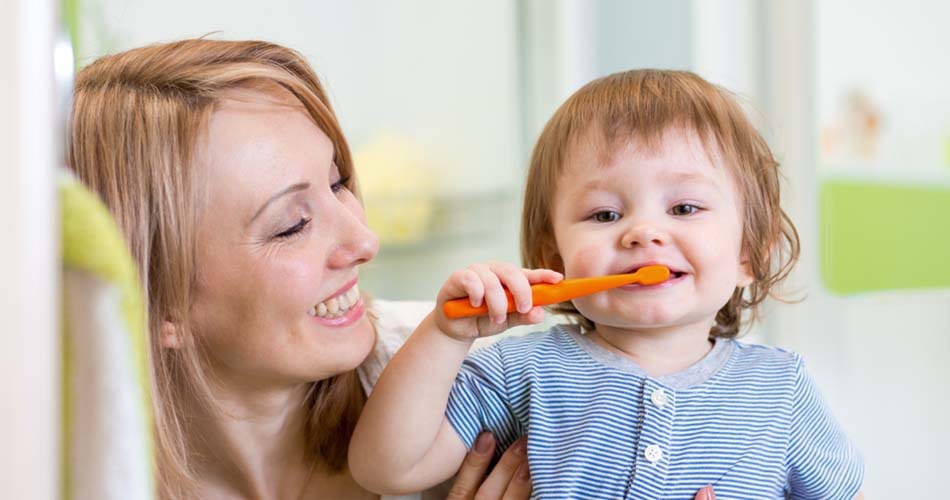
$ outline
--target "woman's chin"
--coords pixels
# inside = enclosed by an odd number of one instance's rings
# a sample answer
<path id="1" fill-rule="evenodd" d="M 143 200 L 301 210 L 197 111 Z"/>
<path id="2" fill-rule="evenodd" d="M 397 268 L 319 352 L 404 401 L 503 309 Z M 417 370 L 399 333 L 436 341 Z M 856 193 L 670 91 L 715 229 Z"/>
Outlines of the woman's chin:
<path id="1" fill-rule="evenodd" d="M 355 369 L 364 363 L 373 353 L 376 339 L 375 332 L 368 316 L 364 314 L 344 327 L 336 327 L 328 328 L 319 325 L 317 336 L 320 344 L 319 349 L 315 349 L 315 357 L 321 363 L 331 363 L 337 374 Z"/>

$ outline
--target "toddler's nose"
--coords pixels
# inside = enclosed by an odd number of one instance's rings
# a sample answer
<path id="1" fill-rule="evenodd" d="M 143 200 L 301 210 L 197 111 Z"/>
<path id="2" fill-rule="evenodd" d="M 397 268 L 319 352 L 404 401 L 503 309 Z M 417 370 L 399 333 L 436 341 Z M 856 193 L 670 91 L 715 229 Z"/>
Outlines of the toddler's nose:
<path id="1" fill-rule="evenodd" d="M 639 224 L 632 227 L 624 233 L 620 244 L 625 248 L 646 247 L 655 245 L 660 246 L 666 244 L 667 238 L 665 232 L 650 224 Z"/>

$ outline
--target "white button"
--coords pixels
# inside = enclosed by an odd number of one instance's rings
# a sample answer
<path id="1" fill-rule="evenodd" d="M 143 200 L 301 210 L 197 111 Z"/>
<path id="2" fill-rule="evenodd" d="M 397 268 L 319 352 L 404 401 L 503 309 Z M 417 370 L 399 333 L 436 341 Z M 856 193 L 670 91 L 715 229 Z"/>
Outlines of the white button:
<path id="1" fill-rule="evenodd" d="M 668 400 L 667 394 L 664 389 L 660 388 L 653 391 L 651 395 L 651 400 L 656 407 L 663 408 L 667 404 Z"/>
<path id="2" fill-rule="evenodd" d="M 657 445 L 651 445 L 647 446 L 644 452 L 645 458 L 652 463 L 656 463 L 662 459 L 663 453 L 661 448 Z"/>

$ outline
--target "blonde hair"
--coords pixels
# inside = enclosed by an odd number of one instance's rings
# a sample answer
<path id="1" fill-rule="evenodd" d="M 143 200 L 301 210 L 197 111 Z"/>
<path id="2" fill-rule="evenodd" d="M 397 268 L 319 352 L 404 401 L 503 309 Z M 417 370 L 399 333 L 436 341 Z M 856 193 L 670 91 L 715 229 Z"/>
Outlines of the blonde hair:
<path id="1" fill-rule="evenodd" d="M 210 411 L 216 411 L 202 345 L 187 327 L 196 275 L 195 257 L 196 227 L 201 201 L 196 152 L 217 102 L 228 89 L 277 84 L 294 95 L 335 147 L 335 162 L 353 192 L 357 192 L 350 151 L 322 85 L 302 56 L 293 50 L 266 42 L 193 39 L 138 48 L 99 59 L 77 74 L 69 138 L 68 163 L 82 181 L 100 195 L 113 214 L 125 236 L 138 268 L 147 299 L 157 456 L 159 495 L 163 498 L 182 498 L 194 495 L 196 479 L 191 463 L 185 400 L 195 401 Z M 314 461 L 334 472 L 345 469 L 347 445 L 364 399 L 355 371 L 314 383 L 306 401 L 311 411 L 306 430 Z M 161 326 L 167 319 L 179 326 L 183 345 L 177 349 L 163 349 L 159 341 Z"/>
<path id="2" fill-rule="evenodd" d="M 544 127 L 532 154 L 527 180 L 522 218 L 521 244 L 523 264 L 528 268 L 544 267 L 563 271 L 552 224 L 552 206 L 558 179 L 579 142 L 593 134 L 594 141 L 604 144 L 602 160 L 634 138 L 646 147 L 655 149 L 669 130 L 695 131 L 703 140 L 707 153 L 720 155 L 721 161 L 732 170 L 743 205 L 742 222 L 742 247 L 748 254 L 753 280 L 749 287 L 735 289 L 730 299 L 717 313 L 710 336 L 728 338 L 738 335 L 745 310 L 755 319 L 758 307 L 791 270 L 799 255 L 800 245 L 796 229 L 781 206 L 779 166 L 763 137 L 757 131 L 731 93 L 689 72 L 646 69 L 617 73 L 590 82 L 563 103 Z M 594 327 L 570 302 L 552 308 L 590 329 Z"/>

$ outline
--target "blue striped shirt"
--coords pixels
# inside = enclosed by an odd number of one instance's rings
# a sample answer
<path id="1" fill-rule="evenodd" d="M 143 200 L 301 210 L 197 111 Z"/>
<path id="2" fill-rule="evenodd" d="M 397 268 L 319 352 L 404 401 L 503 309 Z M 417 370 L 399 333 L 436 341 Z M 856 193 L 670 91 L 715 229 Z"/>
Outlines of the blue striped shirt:
<path id="1" fill-rule="evenodd" d="M 479 431 L 490 430 L 498 437 L 501 451 L 521 435 L 528 433 L 528 457 L 535 498 L 690 499 L 706 484 L 714 485 L 717 499 L 850 499 L 859 491 L 863 477 L 863 461 L 832 416 L 796 354 L 774 348 L 720 339 L 702 360 L 680 373 L 652 378 L 630 360 L 606 350 L 579 333 L 576 326 L 559 325 L 549 331 L 507 338 L 472 354 L 463 365 L 451 393 L 446 411 L 447 419 L 470 449 Z"/>

